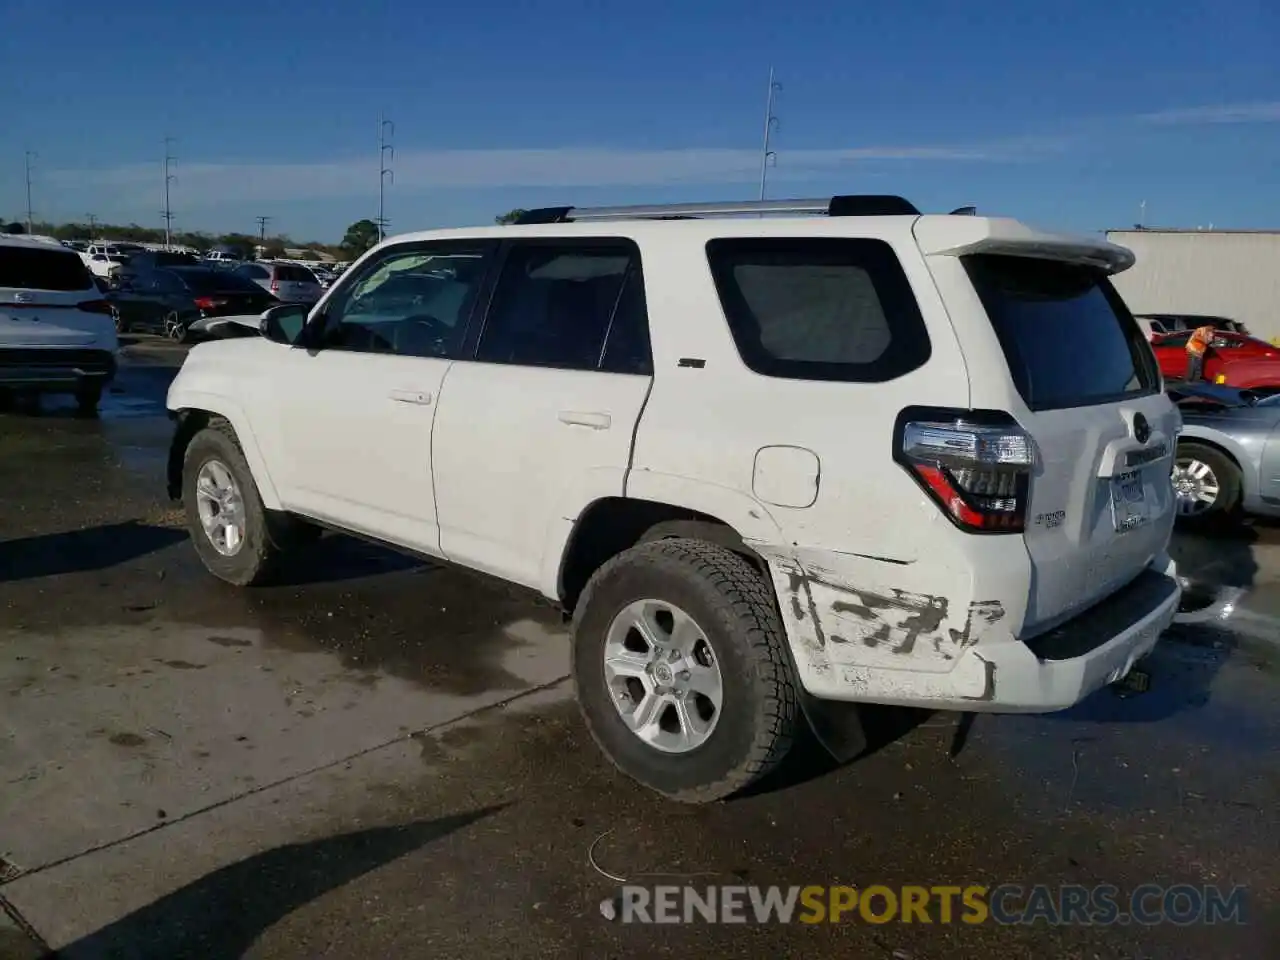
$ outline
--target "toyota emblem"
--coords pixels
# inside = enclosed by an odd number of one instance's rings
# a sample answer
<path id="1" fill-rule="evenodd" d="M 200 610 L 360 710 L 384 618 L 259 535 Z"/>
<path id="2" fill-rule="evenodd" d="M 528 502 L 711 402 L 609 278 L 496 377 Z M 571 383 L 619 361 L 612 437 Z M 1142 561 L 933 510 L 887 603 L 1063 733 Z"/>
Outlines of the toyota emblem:
<path id="1" fill-rule="evenodd" d="M 1134 418 L 1133 423 L 1133 432 L 1136 439 L 1139 443 L 1144 444 L 1148 441 L 1151 435 L 1151 428 L 1149 423 L 1143 414 L 1137 413 Z"/>

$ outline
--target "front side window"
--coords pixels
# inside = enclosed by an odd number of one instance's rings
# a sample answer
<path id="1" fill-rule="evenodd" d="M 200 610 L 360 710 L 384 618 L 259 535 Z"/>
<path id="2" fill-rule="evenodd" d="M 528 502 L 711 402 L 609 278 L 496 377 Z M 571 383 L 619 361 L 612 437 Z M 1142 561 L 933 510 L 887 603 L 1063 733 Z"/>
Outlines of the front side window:
<path id="1" fill-rule="evenodd" d="M 756 373 L 780 378 L 856 382 L 885 382 L 922 366 L 930 355 L 930 343 L 914 294 L 893 249 L 883 241 L 871 239 L 777 237 L 711 240 L 707 246 L 708 261 L 727 322 L 744 363 Z"/>
<path id="2" fill-rule="evenodd" d="M 450 357 L 459 349 L 470 313 L 483 280 L 487 257 L 486 245 L 450 245 L 446 247 L 416 247 L 388 250 L 377 260 L 365 265 L 358 277 L 330 300 L 326 308 L 320 344 L 321 348 L 425 357 Z"/>
<path id="3" fill-rule="evenodd" d="M 638 250 L 626 240 L 592 240 L 549 243 L 513 243 L 505 260 L 485 322 L 476 357 L 478 361 L 583 370 L 600 370 L 609 353 L 607 368 L 615 372 L 646 373 L 649 365 L 648 342 Z M 615 318 L 620 320 L 616 338 L 610 337 Z M 614 338 L 618 344 L 611 352 L 605 346 Z"/>

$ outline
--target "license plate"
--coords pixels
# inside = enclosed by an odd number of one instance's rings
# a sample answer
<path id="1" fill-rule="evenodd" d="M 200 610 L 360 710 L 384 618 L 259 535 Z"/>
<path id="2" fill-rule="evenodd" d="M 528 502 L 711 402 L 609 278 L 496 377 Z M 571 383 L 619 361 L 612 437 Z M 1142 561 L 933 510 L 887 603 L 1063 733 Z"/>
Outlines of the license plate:
<path id="1" fill-rule="evenodd" d="M 1111 480 L 1111 507 L 1114 527 L 1117 532 L 1123 533 L 1138 527 L 1147 522 L 1149 518 L 1148 507 L 1145 497 L 1141 471 L 1131 471 L 1114 476 Z"/>

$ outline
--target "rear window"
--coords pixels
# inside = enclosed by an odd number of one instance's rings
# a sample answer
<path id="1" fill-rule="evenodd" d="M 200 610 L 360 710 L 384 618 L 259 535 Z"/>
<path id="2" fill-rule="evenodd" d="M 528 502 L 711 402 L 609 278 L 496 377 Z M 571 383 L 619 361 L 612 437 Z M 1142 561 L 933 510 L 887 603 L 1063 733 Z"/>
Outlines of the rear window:
<path id="1" fill-rule="evenodd" d="M 773 377 L 852 382 L 885 382 L 924 365 L 930 354 L 930 342 L 910 285 L 891 246 L 880 240 L 832 238 L 715 239 L 707 244 L 708 261 L 726 318 L 743 362 L 754 372 Z"/>
<path id="2" fill-rule="evenodd" d="M 1017 389 L 1031 410 L 1055 409 L 1105 403 L 1155 391 L 1159 381 L 1158 368 L 1142 333 L 1104 273 L 1094 268 L 1028 257 L 981 255 L 964 258 L 965 266 L 997 334 Z"/>
<path id="3" fill-rule="evenodd" d="M 0 245 L 0 287 L 54 291 L 84 291 L 94 286 L 90 273 L 78 254 L 51 246 L 47 249 L 30 248 L 13 245 Z"/>
<path id="4" fill-rule="evenodd" d="M 286 282 L 315 283 L 315 277 L 306 268 L 287 265 L 277 265 L 275 269 L 277 281 Z"/>
<path id="5" fill-rule="evenodd" d="M 261 288 L 250 280 L 231 272 L 199 269 L 175 269 L 170 272 L 180 277 L 187 288 L 196 293 L 220 293 L 242 292 L 259 294 L 263 292 Z"/>

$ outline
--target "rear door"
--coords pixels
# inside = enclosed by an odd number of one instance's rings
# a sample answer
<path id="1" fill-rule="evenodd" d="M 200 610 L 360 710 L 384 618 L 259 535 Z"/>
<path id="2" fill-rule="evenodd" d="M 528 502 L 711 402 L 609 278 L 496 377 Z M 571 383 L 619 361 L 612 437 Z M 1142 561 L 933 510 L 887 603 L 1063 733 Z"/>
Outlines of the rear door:
<path id="1" fill-rule="evenodd" d="M 89 347 L 101 340 L 113 326 L 88 269 L 77 254 L 52 246 L 0 244 L 0 346 Z"/>
<path id="2" fill-rule="evenodd" d="M 1174 517 L 1169 469 L 1180 418 L 1163 390 L 1158 370 L 1139 329 L 1103 271 L 1096 267 L 1024 256 L 976 255 L 961 260 L 994 328 L 1022 408 L 1011 410 L 1034 441 L 1037 457 L 1030 484 L 1025 540 L 1032 566 L 1031 593 L 1023 628 L 1024 638 L 1048 628 L 1094 604 L 1137 576 L 1167 545 Z M 994 397 L 993 384 L 974 383 L 974 397 Z"/>
<path id="3" fill-rule="evenodd" d="M 636 425 L 649 393 L 652 373 L 639 251 L 631 240 L 610 238 L 575 238 L 510 242 L 477 344 L 453 365 L 446 378 L 432 442 L 433 472 L 442 552 L 449 559 L 531 587 L 544 587 L 558 572 L 546 549 L 550 535 L 596 498 L 623 495 Z"/>

